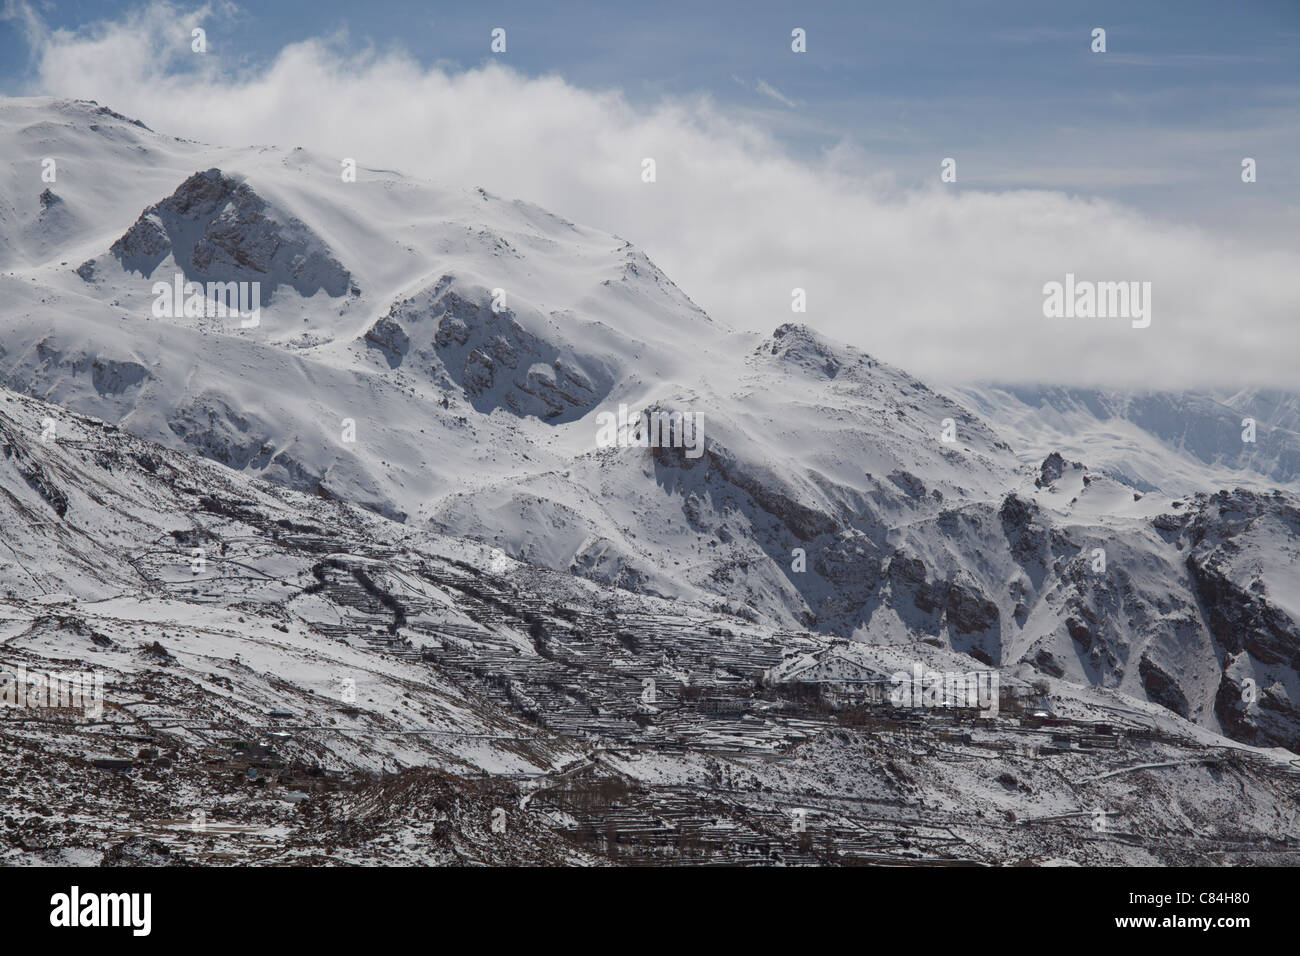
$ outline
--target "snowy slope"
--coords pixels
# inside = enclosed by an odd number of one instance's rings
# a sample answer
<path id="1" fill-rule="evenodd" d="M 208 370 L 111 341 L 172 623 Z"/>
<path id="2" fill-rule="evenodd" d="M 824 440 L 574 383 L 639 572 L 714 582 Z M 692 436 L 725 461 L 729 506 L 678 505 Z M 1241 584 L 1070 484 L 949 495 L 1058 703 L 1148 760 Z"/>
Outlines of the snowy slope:
<path id="1" fill-rule="evenodd" d="M 65 205 L 103 223 L 79 230 L 80 242 L 3 276 L 7 305 L 0 368 L 8 385 L 111 420 L 138 434 L 299 488 L 353 500 L 384 514 L 500 542 L 529 559 L 611 581 L 638 581 L 662 593 L 714 593 L 789 617 L 790 589 L 774 566 L 807 539 L 837 530 L 872 498 L 886 523 L 897 499 L 918 497 L 908 475 L 929 474 L 928 495 L 990 494 L 1015 463 L 1008 448 L 969 414 L 904 375 L 793 327 L 766 339 L 720 329 L 633 247 L 531 207 L 362 170 L 357 183 L 342 183 L 331 161 L 276 149 L 218 150 L 172 141 L 84 104 L 15 101 L 3 111 L 8 137 L 40 144 L 11 164 L 12 189 L 37 152 L 77 157 L 64 166 L 147 163 L 149 188 L 124 190 L 112 215 L 91 204 L 71 170 L 54 186 Z M 659 406 L 702 415 L 710 461 L 725 475 L 718 499 L 701 502 L 683 482 L 660 488 L 641 449 L 597 449 L 598 417 L 625 404 L 634 412 Z M 178 271 L 188 281 L 263 279 L 262 317 L 254 329 L 231 318 L 153 315 L 154 281 L 172 282 Z M 731 508 L 739 510 L 736 545 L 717 549 Z M 757 587 L 732 579 L 755 560 L 766 565 Z M 959 441 L 947 447 L 937 440 L 947 417 L 959 423 Z M 28 213 L 5 223 L 12 232 L 41 229 Z M 655 527 L 665 510 L 677 515 L 672 530 Z M 591 495 L 599 486 L 624 488 L 623 493 Z M 684 568 L 687 551 L 703 556 Z M 755 524 L 770 526 L 760 543 Z"/>
<path id="2" fill-rule="evenodd" d="M 711 320 L 634 246 L 527 204 L 366 168 L 345 183 L 337 160 L 290 147 L 215 148 L 169 137 L 91 103 L 8 99 L 0 107 L 0 385 L 109 422 L 128 433 L 307 494 L 363 506 L 411 531 L 479 542 L 528 565 L 753 621 L 879 644 L 938 646 L 996 667 L 1016 666 L 1153 701 L 1204 726 L 1257 742 L 1297 746 L 1294 549 L 1295 401 L 1279 395 L 1101 397 L 1066 391 L 973 389 L 947 394 L 801 325 L 778 324 L 769 335 L 738 333 Z M 697 458 L 680 448 L 599 447 L 602 418 L 623 406 L 703 416 L 704 448 Z M 260 282 L 259 319 L 157 310 L 156 282 L 169 286 L 181 282 Z M 131 574 L 98 542 L 49 574 L 51 588 L 112 588 Z M 33 471 L 32 435 L 14 433 L 7 445 L 23 491 L 10 503 L 13 526 L 29 524 L 48 481 Z M 1239 418 L 1258 408 L 1258 443 L 1242 451 Z M 1266 694 L 1245 706 L 1240 690 L 1249 675 Z M 56 182 L 40 181 L 44 157 L 58 161 Z M 88 566 L 117 574 L 78 585 Z M 130 495 L 112 513 L 129 517 Z"/>
<path id="3" fill-rule="evenodd" d="M 967 655 L 927 644 L 875 646 L 749 623 L 679 601 L 658 601 L 512 561 L 500 551 L 415 530 L 353 506 L 293 492 L 0 388 L 0 687 L 9 690 L 18 673 L 96 673 L 104 680 L 98 714 L 0 706 L 0 790 L 5 796 L 5 863 L 379 864 L 820 863 L 1290 863 L 1300 855 L 1291 753 L 1234 744 L 1154 703 L 1064 679 L 1039 680 L 1031 666 L 1004 669 L 1007 711 L 985 720 L 939 710 L 834 710 L 808 692 L 817 682 L 923 666 L 945 671 L 969 669 Z M 1017 700 L 1032 679 L 1057 718 L 1049 729 L 1023 718 Z M 1231 536 L 1273 533 L 1234 512 Z M 1104 833 L 1089 827 L 1101 812 L 1109 822 Z"/>

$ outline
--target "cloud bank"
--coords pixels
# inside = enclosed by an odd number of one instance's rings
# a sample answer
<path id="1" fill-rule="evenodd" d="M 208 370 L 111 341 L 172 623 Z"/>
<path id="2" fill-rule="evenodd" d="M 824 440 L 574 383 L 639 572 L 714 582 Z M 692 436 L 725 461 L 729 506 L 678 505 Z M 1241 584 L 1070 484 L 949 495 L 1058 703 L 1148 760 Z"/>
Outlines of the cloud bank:
<path id="1" fill-rule="evenodd" d="M 767 332 L 786 321 L 801 321 L 938 383 L 991 380 L 1153 387 L 1256 386 L 1299 388 L 1300 251 L 1245 234 L 1230 237 L 1153 219 L 1110 202 L 1039 190 L 974 192 L 956 184 L 940 184 L 938 155 L 930 187 L 900 188 L 885 168 L 846 141 L 812 160 L 796 158 L 751 115 L 737 118 L 703 94 L 636 108 L 617 90 L 578 89 L 557 75 L 531 78 L 511 70 L 507 53 L 486 61 L 469 69 L 420 64 L 400 50 L 354 50 L 343 35 L 285 45 L 270 62 L 251 64 L 223 38 L 222 25 L 241 14 L 228 4 L 189 8 L 155 2 L 116 20 L 73 31 L 47 29 L 25 4 L 10 5 L 34 49 L 30 93 L 94 99 L 166 133 L 218 144 L 307 146 L 360 164 L 533 201 L 565 217 L 610 231 L 638 244 L 711 316 L 734 327 Z M 1151 282 L 1151 324 L 1141 330 L 1122 319 L 1045 319 L 1043 286 L 1069 274 L 1085 280 Z M 197 25 L 208 30 L 208 53 L 191 53 L 190 30 Z M 794 288 L 806 289 L 807 314 L 790 311 Z M 642 159 L 656 160 L 657 182 L 642 182 Z M 1224 190 L 1252 188 L 1229 176 Z"/>

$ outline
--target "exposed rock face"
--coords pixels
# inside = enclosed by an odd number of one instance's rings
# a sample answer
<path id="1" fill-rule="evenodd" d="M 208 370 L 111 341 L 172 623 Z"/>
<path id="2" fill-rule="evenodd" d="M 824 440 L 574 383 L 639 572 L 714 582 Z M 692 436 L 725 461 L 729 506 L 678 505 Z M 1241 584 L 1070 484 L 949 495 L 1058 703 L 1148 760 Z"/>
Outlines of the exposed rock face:
<path id="1" fill-rule="evenodd" d="M 774 517 L 798 540 L 807 541 L 838 530 L 834 517 L 801 503 L 791 494 L 789 489 L 771 481 L 771 477 L 758 468 L 750 467 L 751 463 L 741 460 L 728 448 L 719 442 L 713 441 L 707 444 L 705 456 L 711 469 L 716 469 L 721 479 L 746 493 L 765 512 Z"/>
<path id="2" fill-rule="evenodd" d="M 806 327 L 798 324 L 788 323 L 779 327 L 774 331 L 768 344 L 769 353 L 833 379 L 843 366 L 841 360 L 832 349 L 826 348 L 819 338 Z"/>
<path id="3" fill-rule="evenodd" d="M 1040 484 L 1049 485 L 1057 480 L 1062 476 L 1066 464 L 1064 458 L 1057 452 L 1052 452 L 1043 462 L 1040 469 Z"/>
<path id="4" fill-rule="evenodd" d="M 434 286 L 396 304 L 365 336 L 366 345 L 381 351 L 392 368 L 403 367 L 414 373 L 431 375 L 441 386 L 462 388 L 474 409 L 487 414 L 499 406 L 515 414 L 557 423 L 569 421 L 591 410 L 609 393 L 609 374 L 596 365 L 594 373 L 579 367 L 583 360 L 558 344 L 528 330 L 511 309 L 494 310 L 486 290 L 459 285 L 453 276 L 443 276 Z"/>
<path id="5" fill-rule="evenodd" d="M 919 629 L 937 637 L 946 626 L 954 649 L 962 650 L 987 664 L 996 664 L 1000 657 L 1001 633 L 1001 613 L 996 603 L 978 589 L 978 585 L 968 578 L 931 579 L 923 560 L 897 551 L 889 560 L 886 572 L 890 586 L 890 605 Z M 908 603 L 925 617 L 918 619 L 909 610 Z"/>
<path id="6" fill-rule="evenodd" d="M 1011 554 L 1033 579 L 1041 578 L 1044 568 L 1050 563 L 1049 544 L 1050 538 L 1046 524 L 1038 518 L 1038 506 L 1012 493 L 1006 496 L 999 511 L 999 515 L 1006 540 L 1010 547 Z"/>
<path id="7" fill-rule="evenodd" d="M 471 349 L 461 370 L 460 384 L 470 395 L 477 398 L 489 392 L 495 383 L 496 370 L 497 364 L 492 357 L 477 349 Z"/>
<path id="8" fill-rule="evenodd" d="M 148 126 L 138 119 L 128 117 L 105 106 L 98 105 L 98 101 L 79 99 L 71 102 L 79 106 L 94 106 L 93 115 L 100 118 L 118 120 L 144 130 L 153 132 Z"/>
<path id="9" fill-rule="evenodd" d="M 1188 702 L 1179 687 L 1177 681 L 1149 657 L 1144 655 L 1139 662 L 1139 671 L 1145 688 L 1150 699 L 1184 717 L 1188 717 Z"/>
<path id="10" fill-rule="evenodd" d="M 376 322 L 365 336 L 367 344 L 381 351 L 392 369 L 399 366 L 410 347 L 410 340 L 401 327 L 391 316 L 386 316 Z"/>
<path id="11" fill-rule="evenodd" d="M 33 454 L 24 435 L 6 419 L 0 418 L 0 464 L 7 462 L 14 468 L 24 481 L 60 519 L 66 515 L 70 506 L 68 496 L 62 489 L 59 482 L 40 461 L 37 455 Z"/>
<path id="12" fill-rule="evenodd" d="M 92 381 L 97 392 L 103 395 L 114 395 L 119 394 L 142 383 L 148 376 L 148 370 L 138 363 L 129 361 L 120 361 L 97 356 L 92 363 Z"/>
<path id="13" fill-rule="evenodd" d="M 945 608 L 948 621 L 958 633 L 966 634 L 983 631 L 998 626 L 1000 619 L 1000 612 L 996 604 L 974 589 L 964 587 L 954 582 L 949 582 L 947 590 Z"/>
<path id="14" fill-rule="evenodd" d="M 1300 625 L 1269 597 L 1272 586 L 1285 591 L 1287 571 L 1294 578 L 1294 563 L 1289 567 L 1274 563 L 1260 545 L 1279 537 L 1300 540 L 1300 509 L 1281 495 L 1268 496 L 1237 490 L 1201 499 L 1201 507 L 1188 521 L 1184 531 L 1191 545 L 1186 563 L 1213 638 L 1224 654 L 1223 678 L 1214 702 L 1217 716 L 1231 735 L 1246 742 L 1300 748 Z"/>
<path id="15" fill-rule="evenodd" d="M 644 570 L 637 567 L 606 539 L 593 538 L 585 543 L 575 556 L 568 570 L 585 578 L 628 590 L 640 590 L 646 588 L 647 576 Z"/>
<path id="16" fill-rule="evenodd" d="M 137 271 L 146 276 L 151 276 L 154 270 L 172 250 L 170 239 L 157 214 L 146 211 L 128 231 L 111 246 L 110 250 L 128 271 Z"/>
<path id="17" fill-rule="evenodd" d="M 849 530 L 839 535 L 818 553 L 815 565 L 818 572 L 838 586 L 851 587 L 865 594 L 874 592 L 882 580 L 882 561 L 879 548 L 864 534 L 855 530 Z"/>
<path id="18" fill-rule="evenodd" d="M 334 298 L 346 294 L 351 287 L 351 275 L 334 257 L 325 244 L 301 221 L 276 211 L 249 186 L 213 168 L 188 177 L 171 196 L 145 210 L 134 225 L 109 248 L 126 269 L 150 277 L 170 253 L 188 281 L 258 281 L 263 283 L 263 300 L 269 301 L 278 285 L 288 285 L 305 297 L 322 290 Z"/>
<path id="19" fill-rule="evenodd" d="M 889 480 L 911 497 L 919 498 L 925 495 L 927 489 L 921 479 L 907 472 L 895 471 L 888 476 Z"/>
<path id="20" fill-rule="evenodd" d="M 895 594 L 910 594 L 915 607 L 927 614 L 935 612 L 940 605 L 927 579 L 926 567 L 920 559 L 896 552 L 889 560 L 887 572 L 890 584 Z"/>
<path id="21" fill-rule="evenodd" d="M 446 369 L 471 393 L 473 405 L 486 412 L 500 402 L 517 415 L 530 415 L 546 420 L 567 420 L 596 406 L 603 394 L 596 384 L 564 358 L 556 347 L 525 330 L 507 309 L 495 313 L 491 307 L 468 299 L 451 290 L 442 297 L 435 347 Z"/>
<path id="22" fill-rule="evenodd" d="M 270 442 L 269 431 L 230 407 L 224 399 L 215 395 L 203 395 L 185 408 L 179 409 L 168 423 L 170 430 L 195 452 L 236 470 L 265 468 L 274 451 Z"/>

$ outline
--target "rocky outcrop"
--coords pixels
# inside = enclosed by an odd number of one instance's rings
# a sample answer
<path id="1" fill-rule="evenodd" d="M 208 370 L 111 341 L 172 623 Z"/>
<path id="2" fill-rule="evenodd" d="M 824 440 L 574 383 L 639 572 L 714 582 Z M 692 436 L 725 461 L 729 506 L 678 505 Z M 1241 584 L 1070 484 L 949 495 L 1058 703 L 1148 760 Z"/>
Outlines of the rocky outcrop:
<path id="1" fill-rule="evenodd" d="M 188 281 L 257 281 L 262 283 L 262 302 L 269 302 L 278 286 L 288 285 L 306 298 L 320 291 L 337 298 L 352 289 L 351 276 L 332 254 L 324 242 L 302 222 L 273 208 L 248 185 L 214 168 L 188 177 L 172 195 L 143 211 L 136 223 L 109 248 L 125 269 L 150 278 L 169 253 Z"/>
<path id="2" fill-rule="evenodd" d="M 1270 586 L 1279 585 L 1279 573 L 1288 570 L 1265 561 L 1257 550 L 1259 542 L 1288 537 L 1300 541 L 1300 511 L 1282 495 L 1266 496 L 1240 490 L 1201 498 L 1198 510 L 1185 527 L 1191 546 L 1185 563 L 1211 634 L 1224 655 L 1223 676 L 1213 703 L 1216 715 L 1229 734 L 1241 740 L 1262 745 L 1279 745 L 1300 751 L 1300 625 L 1270 598 Z"/>
<path id="3" fill-rule="evenodd" d="M 1145 655 L 1139 661 L 1139 673 L 1149 698 L 1184 718 L 1188 717 L 1188 702 L 1176 679 L 1157 664 L 1149 657 Z"/>
<path id="4" fill-rule="evenodd" d="M 115 360 L 96 356 L 91 365 L 92 382 L 97 392 L 102 395 L 117 395 L 142 383 L 148 376 L 148 369 L 136 362 Z"/>
<path id="5" fill-rule="evenodd" d="M 368 345 L 379 350 L 384 356 L 391 368 L 398 368 L 410 347 L 410 340 L 400 325 L 390 316 L 385 316 L 376 322 L 363 337 Z"/>
<path id="6" fill-rule="evenodd" d="M 556 423 L 570 421 L 595 408 L 608 392 L 610 381 L 606 372 L 589 373 L 580 367 L 581 360 L 553 342 L 528 330 L 509 308 L 494 309 L 487 291 L 460 286 L 452 276 L 444 276 L 432 288 L 399 302 L 365 335 L 366 346 L 380 350 L 392 368 L 402 367 L 433 376 L 440 384 L 459 386 L 477 411 L 488 413 L 499 407 L 519 416 L 529 416 Z"/>

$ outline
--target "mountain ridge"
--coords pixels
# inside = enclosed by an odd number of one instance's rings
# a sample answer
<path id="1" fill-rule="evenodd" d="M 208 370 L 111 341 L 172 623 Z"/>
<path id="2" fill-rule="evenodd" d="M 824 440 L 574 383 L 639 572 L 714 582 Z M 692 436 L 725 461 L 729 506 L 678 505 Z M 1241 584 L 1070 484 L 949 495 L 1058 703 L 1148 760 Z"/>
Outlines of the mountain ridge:
<path id="1" fill-rule="evenodd" d="M 1293 473 L 1289 402 L 1269 396 L 1258 439 L 1259 486 L 1221 491 L 1227 423 L 1253 401 L 1248 391 L 1200 404 L 1179 433 L 1178 408 L 1166 399 L 1124 404 L 1064 391 L 1040 396 L 1057 417 L 1035 411 L 1032 389 L 940 390 L 797 322 L 780 324 L 769 336 L 735 331 L 713 321 L 632 245 L 531 206 L 365 170 L 350 184 L 330 162 L 299 149 L 209 147 L 165 137 L 92 104 L 7 101 L 0 107 L 0 132 L 13 159 L 0 175 L 8 215 L 0 223 L 0 292 L 6 303 L 0 342 L 0 384 L 297 491 L 355 504 L 413 527 L 498 548 L 514 560 L 662 599 L 686 601 L 750 621 L 883 645 L 931 643 L 995 667 L 1030 666 L 1045 674 L 1152 700 L 1213 730 L 1264 743 L 1300 747 L 1300 658 L 1284 649 L 1294 640 L 1294 488 L 1263 490 Z M 671 448 L 599 447 L 596 417 L 621 405 L 703 415 L 706 446 L 698 462 Z M 154 313 L 154 280 L 267 282 L 269 289 L 256 327 L 221 316 Z M 1104 447 L 1105 423 L 1135 414 L 1134 455 L 1094 463 L 1059 438 L 1084 409 L 1097 430 L 1076 444 L 1084 453 Z M 35 187 L 40 157 L 55 152 L 62 168 L 47 200 Z M 1268 692 L 1245 708 L 1237 706 L 1247 678 Z M 1180 479 L 1166 490 L 1142 477 L 1159 469 Z M 110 189 L 87 190 L 85 169 Z"/>

